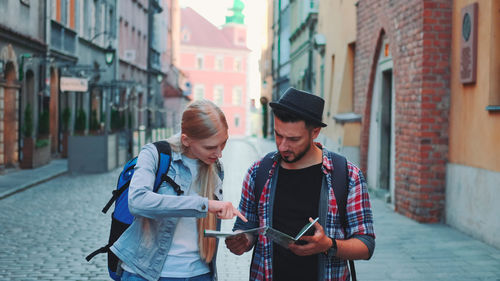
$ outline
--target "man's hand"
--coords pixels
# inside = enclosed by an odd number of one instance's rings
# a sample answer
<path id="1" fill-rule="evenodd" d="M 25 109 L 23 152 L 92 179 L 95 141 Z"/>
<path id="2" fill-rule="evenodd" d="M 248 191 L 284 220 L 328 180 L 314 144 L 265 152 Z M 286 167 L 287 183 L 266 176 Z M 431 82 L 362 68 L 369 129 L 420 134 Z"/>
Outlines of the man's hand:
<path id="1" fill-rule="evenodd" d="M 304 245 L 300 245 L 292 243 L 289 245 L 289 249 L 295 254 L 299 256 L 307 256 L 316 254 L 324 252 L 328 250 L 332 245 L 332 241 L 325 233 L 322 226 L 317 221 L 314 225 L 315 229 L 315 232 L 313 236 L 303 236 L 299 239 L 308 243 Z M 308 219 L 312 222 L 314 220 L 311 218 Z"/>
<path id="2" fill-rule="evenodd" d="M 252 248 L 253 242 L 255 238 L 251 235 L 244 233 L 243 234 L 228 238 L 225 239 L 226 246 L 233 254 L 240 255 L 241 255 Z"/>
<path id="3" fill-rule="evenodd" d="M 225 201 L 209 200 L 208 203 L 208 212 L 216 214 L 218 219 L 231 219 L 236 216 L 237 216 L 245 222 L 249 221 L 233 206 L 231 202 Z"/>

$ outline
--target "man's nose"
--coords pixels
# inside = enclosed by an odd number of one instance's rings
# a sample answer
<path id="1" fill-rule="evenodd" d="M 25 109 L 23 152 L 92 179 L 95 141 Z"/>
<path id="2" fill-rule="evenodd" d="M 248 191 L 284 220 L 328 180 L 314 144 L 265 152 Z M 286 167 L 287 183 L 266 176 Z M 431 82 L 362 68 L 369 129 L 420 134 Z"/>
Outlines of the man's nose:
<path id="1" fill-rule="evenodd" d="M 284 151 L 288 149 L 288 142 L 284 139 L 283 138 L 279 144 L 278 143 L 278 148 L 280 151 Z"/>

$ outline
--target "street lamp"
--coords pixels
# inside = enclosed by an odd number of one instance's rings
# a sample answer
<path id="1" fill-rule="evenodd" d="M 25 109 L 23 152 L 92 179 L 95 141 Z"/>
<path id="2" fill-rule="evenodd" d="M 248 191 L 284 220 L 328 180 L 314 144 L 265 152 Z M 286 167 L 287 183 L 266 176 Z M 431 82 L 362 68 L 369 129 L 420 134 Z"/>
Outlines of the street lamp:
<path id="1" fill-rule="evenodd" d="M 112 48 L 111 44 L 106 48 L 105 53 L 105 61 L 107 65 L 111 65 L 113 62 L 115 54 L 115 50 L 116 49 Z"/>

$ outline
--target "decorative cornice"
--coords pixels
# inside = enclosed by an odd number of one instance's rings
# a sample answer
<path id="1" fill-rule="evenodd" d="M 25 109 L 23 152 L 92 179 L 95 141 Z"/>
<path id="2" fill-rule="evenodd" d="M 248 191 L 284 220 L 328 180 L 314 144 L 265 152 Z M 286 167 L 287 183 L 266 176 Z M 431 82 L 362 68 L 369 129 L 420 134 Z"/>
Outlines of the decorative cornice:
<path id="1" fill-rule="evenodd" d="M 290 37 L 289 40 L 291 42 L 295 41 L 295 40 L 300 34 L 306 30 L 306 27 L 311 26 L 312 26 L 317 23 L 318 17 L 318 12 L 316 11 L 309 13 L 305 21 L 301 23 L 301 25 L 296 29 L 294 31 Z"/>
<path id="2" fill-rule="evenodd" d="M 35 51 L 41 52 L 45 52 L 47 49 L 47 44 L 40 40 L 20 33 L 4 25 L 0 24 L 0 37 L 17 45 L 20 45 L 28 49 L 31 49 Z"/>

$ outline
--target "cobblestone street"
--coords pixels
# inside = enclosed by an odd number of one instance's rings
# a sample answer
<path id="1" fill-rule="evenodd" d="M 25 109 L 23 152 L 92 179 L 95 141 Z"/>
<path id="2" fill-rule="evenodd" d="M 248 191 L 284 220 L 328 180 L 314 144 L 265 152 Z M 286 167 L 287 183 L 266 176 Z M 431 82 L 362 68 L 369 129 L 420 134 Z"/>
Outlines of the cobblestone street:
<path id="1" fill-rule="evenodd" d="M 93 175 L 71 176 L 65 175 L 4 199 L 0 203 L 0 241 L 0 280 L 109 280 L 106 267 L 106 255 L 98 255 L 89 263 L 83 258 L 94 250 L 106 244 L 108 237 L 110 221 L 110 213 L 105 215 L 99 212 L 111 195 L 111 191 L 116 182 L 119 170 L 108 173 Z"/>
<path id="2" fill-rule="evenodd" d="M 0 276 L 0 280 L 108 280 L 106 255 L 102 254 L 97 256 L 89 263 L 84 259 L 87 254 L 107 243 L 109 231 L 111 209 L 106 215 L 100 211 L 110 197 L 120 171 L 118 169 L 108 173 L 76 176 L 65 175 L 6 198 L 0 201 Z M 236 207 L 238 205 L 243 175 L 248 167 L 257 157 L 257 150 L 251 145 L 243 141 L 232 141 L 224 152 L 224 158 L 226 179 L 224 188 L 226 199 L 232 201 Z M 218 256 L 218 267 L 221 281 L 248 280 L 248 265 L 252 253 L 236 256 L 228 252 L 222 240 Z M 231 230 L 232 221 L 224 221 L 223 230 Z"/>
<path id="3" fill-rule="evenodd" d="M 84 259 L 87 254 L 107 243 L 110 221 L 110 214 L 103 215 L 100 211 L 111 195 L 120 170 L 102 174 L 72 176 L 66 174 L 0 200 L 0 281 L 69 280 L 108 280 L 106 255 L 98 255 L 89 263 Z M 356 261 L 358 280 L 500 280 L 500 250 L 468 236 L 444 224 L 421 224 L 396 213 L 379 199 L 372 197 L 377 247 L 371 261 Z M 225 172 L 224 191 L 225 199 L 238 205 L 243 176 L 252 162 L 275 147 L 273 142 L 237 139 L 229 141 L 223 157 Z M 217 262 L 220 281 L 247 281 L 251 252 L 238 256 L 231 254 L 226 248 L 224 242 L 220 240 Z M 223 221 L 222 230 L 231 230 L 234 221 Z"/>

